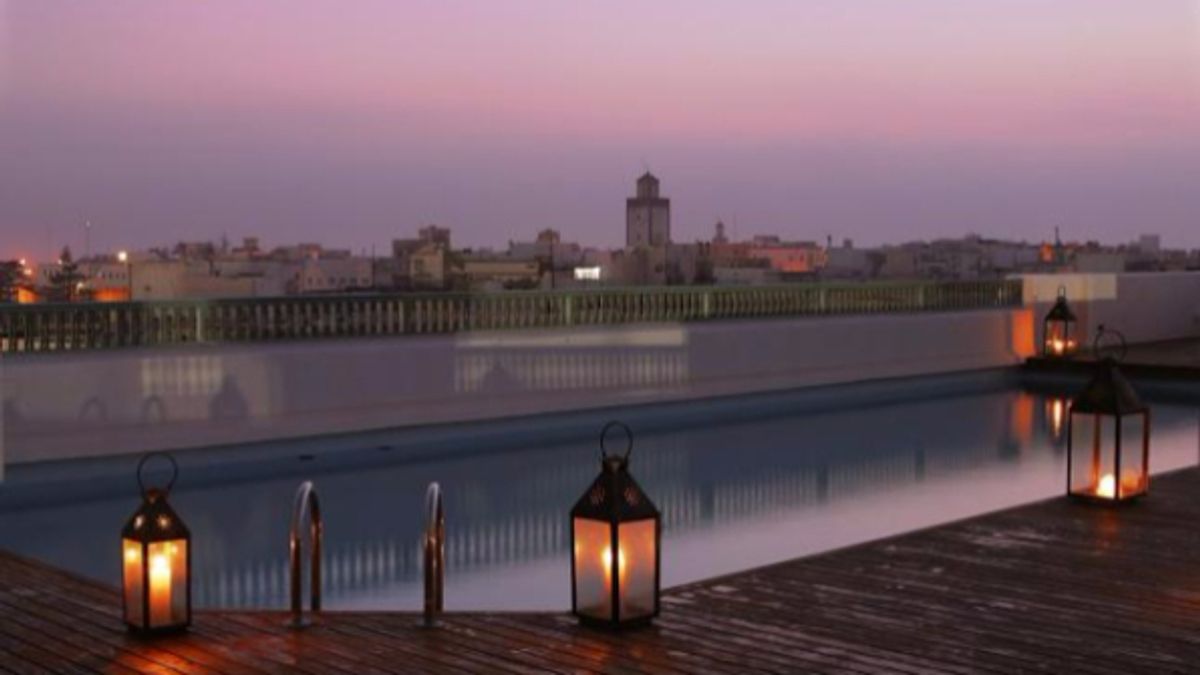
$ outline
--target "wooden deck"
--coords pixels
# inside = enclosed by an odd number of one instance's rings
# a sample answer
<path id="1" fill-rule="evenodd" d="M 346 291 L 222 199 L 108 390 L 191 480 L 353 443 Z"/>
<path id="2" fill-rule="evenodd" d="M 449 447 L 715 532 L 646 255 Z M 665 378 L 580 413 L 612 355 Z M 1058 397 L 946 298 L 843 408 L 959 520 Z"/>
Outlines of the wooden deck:
<path id="1" fill-rule="evenodd" d="M 0 671 L 16 673 L 139 672 L 366 674 L 388 672 L 667 672 L 994 673 L 1046 672 L 1119 674 L 1200 672 L 1200 468 L 1156 478 L 1146 501 L 1116 511 L 1057 499 L 835 552 L 673 589 L 665 594 L 663 615 L 651 628 L 620 635 L 584 630 L 563 614 L 451 614 L 440 629 L 421 630 L 413 613 L 326 613 L 315 627 L 300 631 L 286 629 L 283 613 L 200 612 L 191 633 L 149 643 L 128 637 L 119 619 L 119 595 L 112 589 L 14 556 L 0 555 Z"/>

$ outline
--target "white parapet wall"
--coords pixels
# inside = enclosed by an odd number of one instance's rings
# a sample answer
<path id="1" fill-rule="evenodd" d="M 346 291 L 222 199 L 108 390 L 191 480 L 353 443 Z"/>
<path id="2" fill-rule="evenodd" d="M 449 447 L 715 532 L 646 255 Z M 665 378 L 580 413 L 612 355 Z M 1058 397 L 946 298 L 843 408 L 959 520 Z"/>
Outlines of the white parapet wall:
<path id="1" fill-rule="evenodd" d="M 1169 272 L 1161 273 L 1035 275 L 1023 275 L 1023 297 L 1041 318 L 1048 310 L 1060 291 L 1065 292 L 1085 335 L 1092 336 L 1100 325 L 1120 331 L 1131 344 L 1181 339 L 1200 335 L 1200 272 Z M 1041 328 L 1039 320 L 1039 340 Z"/>
<path id="2" fill-rule="evenodd" d="M 961 312 L 619 325 L 603 327 L 476 332 L 435 336 L 72 353 L 9 358 L 4 402 L 10 464 L 226 444 L 271 439 L 687 399 L 1011 365 L 1032 353 L 1035 319 L 1028 309 Z"/>
<path id="3" fill-rule="evenodd" d="M 241 443 L 253 441 L 651 403 L 1008 366 L 1033 354 L 1043 315 L 1062 284 L 1089 334 L 1100 322 L 1123 331 L 1132 342 L 1144 342 L 1200 335 L 1200 273 L 1160 274 L 1024 276 L 1026 306 L 1016 309 L 637 324 L 577 328 L 516 330 L 386 338 L 119 350 L 16 356 L 1 364 L 3 414 L 0 450 L 11 464 Z"/>

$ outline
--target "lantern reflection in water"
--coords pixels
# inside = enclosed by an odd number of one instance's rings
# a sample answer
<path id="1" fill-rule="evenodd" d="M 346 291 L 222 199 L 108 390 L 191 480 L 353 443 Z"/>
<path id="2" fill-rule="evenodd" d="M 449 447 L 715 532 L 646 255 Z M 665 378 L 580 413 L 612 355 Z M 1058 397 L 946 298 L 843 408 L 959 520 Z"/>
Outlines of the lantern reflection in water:
<path id="1" fill-rule="evenodd" d="M 1056 445 L 1060 444 L 1066 440 L 1066 425 L 1069 402 L 1065 397 L 1057 396 L 1046 396 L 1045 401 L 1045 417 L 1048 434 L 1052 442 Z"/>

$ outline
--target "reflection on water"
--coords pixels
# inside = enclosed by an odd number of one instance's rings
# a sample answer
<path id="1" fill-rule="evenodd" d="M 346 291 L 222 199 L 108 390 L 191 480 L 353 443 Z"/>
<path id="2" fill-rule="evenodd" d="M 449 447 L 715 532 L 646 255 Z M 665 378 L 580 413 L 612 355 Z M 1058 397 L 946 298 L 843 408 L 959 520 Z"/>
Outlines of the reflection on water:
<path id="1" fill-rule="evenodd" d="M 455 363 L 455 391 L 459 393 L 490 392 L 501 393 L 527 390 L 546 391 L 612 388 L 670 387 L 686 385 L 689 381 L 688 354 L 683 349 L 654 351 L 646 350 L 636 353 L 589 352 L 581 351 L 548 355 L 543 352 L 522 353 L 514 351 L 464 354 L 457 357 Z"/>
<path id="2" fill-rule="evenodd" d="M 1069 398 L 1065 396 L 1048 395 L 1044 397 L 1045 417 L 1045 426 L 1048 438 L 1054 445 L 1062 445 L 1066 443 L 1066 420 L 1069 404 Z"/>
<path id="3" fill-rule="evenodd" d="M 839 547 L 1062 493 L 1065 467 L 1062 402 L 1013 390 L 801 415 L 639 436 L 631 468 L 664 513 L 663 583 L 671 585 Z M 424 485 L 438 479 L 447 494 L 447 605 L 452 608 L 561 609 L 569 605 L 568 509 L 599 469 L 597 449 L 586 443 L 528 448 L 520 451 L 314 475 L 326 520 L 325 590 L 329 608 L 419 608 L 419 533 Z M 295 480 L 288 479 L 181 492 L 172 499 L 194 533 L 195 601 L 199 606 L 282 607 L 286 601 L 287 526 Z M 5 514 L 0 521 L 0 545 L 115 584 L 119 573 L 118 528 L 138 500 L 130 498 Z M 1153 470 L 1162 471 L 1197 463 L 1197 414 L 1194 408 L 1154 405 Z"/>

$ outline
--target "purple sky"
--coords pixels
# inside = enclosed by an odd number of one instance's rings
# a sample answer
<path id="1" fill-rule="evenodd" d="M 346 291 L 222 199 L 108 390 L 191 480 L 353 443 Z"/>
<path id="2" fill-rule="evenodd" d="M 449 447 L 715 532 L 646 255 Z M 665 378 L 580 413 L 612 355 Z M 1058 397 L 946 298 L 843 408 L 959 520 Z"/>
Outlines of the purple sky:
<path id="1" fill-rule="evenodd" d="M 1066 237 L 1121 241 L 1158 231 L 1168 246 L 1200 247 L 1200 0 L 749 0 L 504 0 L 280 0 L 176 2 L 157 0 L 0 0 L 0 257 L 46 255 L 63 242 L 82 247 L 82 222 L 93 221 L 93 250 L 259 234 L 268 245 L 301 240 L 380 250 L 428 221 L 451 226 L 458 245 L 498 245 L 549 226 L 588 244 L 618 244 L 623 234 L 623 201 L 645 164 L 658 174 L 673 204 L 675 240 L 707 238 L 719 217 L 743 236 L 769 231 L 804 240 L 851 237 L 862 243 L 968 233 L 1041 240 L 1060 224 Z"/>

